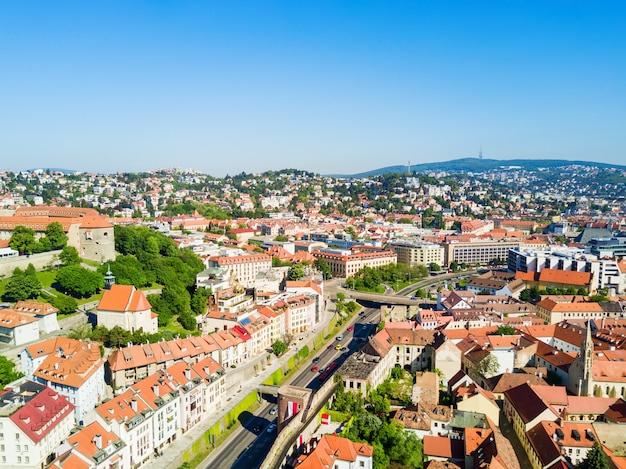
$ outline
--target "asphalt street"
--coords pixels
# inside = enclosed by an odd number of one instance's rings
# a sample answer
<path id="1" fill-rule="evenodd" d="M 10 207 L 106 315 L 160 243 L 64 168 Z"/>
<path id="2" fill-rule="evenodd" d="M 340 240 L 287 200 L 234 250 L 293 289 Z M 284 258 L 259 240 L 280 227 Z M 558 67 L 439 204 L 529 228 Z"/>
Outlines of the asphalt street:
<path id="1" fill-rule="evenodd" d="M 276 435 L 276 429 L 269 433 L 267 430 L 269 425 L 276 422 L 275 416 L 269 413 L 271 408 L 275 406 L 275 396 L 263 396 L 267 399 L 254 414 L 248 413 L 240 418 L 242 426 L 229 437 L 216 451 L 205 469 L 257 469 L 262 463 L 271 448 Z M 320 371 L 333 361 L 337 361 L 337 368 L 351 354 L 358 350 L 369 336 L 375 333 L 380 317 L 380 309 L 366 308 L 363 312 L 355 317 L 347 327 L 353 326 L 351 331 L 344 328 L 342 341 L 335 340 L 310 360 L 306 366 L 287 382 L 291 385 L 310 388 L 316 390 L 320 385 L 318 378 Z M 345 350 L 335 350 L 336 345 L 341 345 Z M 312 372 L 313 366 L 317 366 L 319 370 Z M 327 379 L 333 379 L 331 374 Z"/>

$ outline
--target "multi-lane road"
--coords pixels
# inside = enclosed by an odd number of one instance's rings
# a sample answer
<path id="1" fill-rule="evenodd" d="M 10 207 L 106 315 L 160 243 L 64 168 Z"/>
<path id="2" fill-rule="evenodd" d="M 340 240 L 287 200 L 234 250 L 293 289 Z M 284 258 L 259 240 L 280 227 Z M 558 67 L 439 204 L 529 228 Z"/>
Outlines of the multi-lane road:
<path id="1" fill-rule="evenodd" d="M 245 413 L 240 416 L 241 427 L 236 430 L 211 456 L 207 469 L 258 469 L 267 455 L 274 441 L 276 434 L 276 429 L 270 429 L 271 424 L 276 425 L 276 414 L 270 413 L 276 404 L 275 398 L 271 396 L 263 396 L 264 400 L 258 410 L 254 413 Z M 312 371 L 314 365 L 322 370 L 335 360 L 338 368 L 348 356 L 358 350 L 369 336 L 374 334 L 380 320 L 380 309 L 366 308 L 348 324 L 342 332 L 344 338 L 340 341 L 334 340 L 325 348 L 314 357 L 316 363 L 309 361 L 305 367 L 287 382 L 295 386 L 306 387 L 316 390 L 320 387 L 319 379 L 320 371 Z M 336 345 L 341 345 L 342 349 L 336 350 Z M 331 374 L 327 379 L 333 379 Z"/>

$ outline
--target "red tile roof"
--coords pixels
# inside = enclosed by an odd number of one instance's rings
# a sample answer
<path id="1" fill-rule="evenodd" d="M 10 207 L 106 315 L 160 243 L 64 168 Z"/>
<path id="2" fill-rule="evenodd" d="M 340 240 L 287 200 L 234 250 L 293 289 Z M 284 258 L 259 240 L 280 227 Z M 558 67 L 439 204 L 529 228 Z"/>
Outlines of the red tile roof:
<path id="1" fill-rule="evenodd" d="M 545 283 L 564 284 L 568 285 L 585 286 L 589 285 L 591 278 L 591 272 L 580 272 L 551 269 L 546 268 L 541 270 L 539 277 L 539 281 Z"/>
<path id="2" fill-rule="evenodd" d="M 556 430 L 557 424 L 547 421 L 543 421 L 525 433 L 527 438 L 540 461 L 542 467 L 547 467 L 557 459 L 562 458 L 560 449 L 557 443 L 553 438 L 552 435 Z"/>
<path id="3" fill-rule="evenodd" d="M 68 438 L 67 441 L 72 446 L 73 450 L 78 452 L 95 462 L 94 456 L 102 449 L 107 448 L 111 448 L 111 444 L 119 440 L 119 437 L 114 433 L 108 431 L 97 422 L 93 422 Z M 65 467 L 70 467 L 66 462 Z"/>
<path id="4" fill-rule="evenodd" d="M 345 438 L 333 435 L 323 435 L 312 452 L 300 461 L 295 467 L 298 469 L 326 469 L 334 467 L 334 462 L 338 460 L 343 461 L 355 462 L 358 456 L 369 457 L 373 457 L 373 447 L 366 444 L 353 442 Z"/>
<path id="5" fill-rule="evenodd" d="M 145 311 L 151 309 L 151 306 L 142 290 L 137 290 L 133 285 L 123 285 L 113 284 L 110 290 L 105 290 L 101 300 L 97 308 L 99 310 L 125 312 Z"/>
<path id="6" fill-rule="evenodd" d="M 72 387 L 78 389 L 97 371 L 104 366 L 104 362 L 101 357 L 99 347 L 95 344 L 80 342 L 80 346 L 68 353 L 64 351 L 62 355 L 50 353 L 32 374 L 41 380 L 58 384 L 58 385 Z"/>
<path id="7" fill-rule="evenodd" d="M 541 413 L 550 408 L 548 404 L 543 401 L 543 399 L 534 392 L 529 384 L 525 383 L 521 385 L 504 392 L 505 397 L 512 405 L 520 416 L 523 422 L 527 424 L 540 415 Z M 559 416 L 553 411 L 555 414 L 555 418 Z"/>
<path id="8" fill-rule="evenodd" d="M 0 311 L 0 327 L 7 329 L 12 329 L 32 323 L 38 321 L 38 319 L 34 317 L 23 314 L 18 313 L 11 309 L 4 309 Z"/>
<path id="9" fill-rule="evenodd" d="M 36 396 L 26 403 L 10 417 L 14 424 L 22 430 L 34 443 L 38 443 L 68 416 L 73 420 L 73 414 L 74 406 L 66 398 L 50 388 L 45 387 Z"/>
<path id="10" fill-rule="evenodd" d="M 52 314 L 58 312 L 58 309 L 53 306 L 49 303 L 44 302 L 28 301 L 19 301 L 15 304 L 14 309 L 19 312 L 28 314 L 28 313 L 42 316 Z"/>

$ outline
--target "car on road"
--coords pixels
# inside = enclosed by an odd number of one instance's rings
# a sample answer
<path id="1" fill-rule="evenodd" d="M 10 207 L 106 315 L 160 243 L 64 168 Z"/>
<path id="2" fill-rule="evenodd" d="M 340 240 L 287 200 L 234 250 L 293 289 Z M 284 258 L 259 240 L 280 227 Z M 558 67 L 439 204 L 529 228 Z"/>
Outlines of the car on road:
<path id="1" fill-rule="evenodd" d="M 277 413 L 278 409 L 276 406 L 272 408 L 269 413 L 271 414 L 269 415 L 275 415 Z"/>
<path id="2" fill-rule="evenodd" d="M 267 428 L 267 433 L 272 433 L 276 428 L 276 424 L 270 424 Z"/>
<path id="3" fill-rule="evenodd" d="M 348 331 L 353 331 L 354 327 L 352 325 L 348 327 L 347 330 Z"/>
<path id="4" fill-rule="evenodd" d="M 340 345 L 335 346 L 335 350 L 341 350 L 342 348 L 343 347 L 339 344 Z"/>
<path id="5" fill-rule="evenodd" d="M 332 343 L 328 345 L 327 349 L 329 350 L 333 348 L 334 346 L 334 344 Z"/>
<path id="6" fill-rule="evenodd" d="M 336 336 L 336 340 L 339 341 L 343 340 L 344 337 L 343 334 L 340 334 Z"/>
<path id="7" fill-rule="evenodd" d="M 315 372 L 319 371 L 319 367 L 316 365 L 311 368 L 311 372 Z"/>
<path id="8" fill-rule="evenodd" d="M 319 356 L 314 358 L 313 357 L 312 363 L 314 364 L 318 362 L 319 362 L 320 358 Z"/>

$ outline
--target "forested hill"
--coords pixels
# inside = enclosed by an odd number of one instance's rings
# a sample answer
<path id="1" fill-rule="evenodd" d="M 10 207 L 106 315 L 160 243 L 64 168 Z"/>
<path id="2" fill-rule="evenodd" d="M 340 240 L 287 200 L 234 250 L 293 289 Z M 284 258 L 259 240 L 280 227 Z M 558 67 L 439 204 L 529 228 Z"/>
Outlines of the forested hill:
<path id="1" fill-rule="evenodd" d="M 448 161 L 417 164 L 409 166 L 411 173 L 415 172 L 420 173 L 435 171 L 444 171 L 448 173 L 452 173 L 473 172 L 477 173 L 513 167 L 519 167 L 526 170 L 535 171 L 544 168 L 552 168 L 576 165 L 589 167 L 608 168 L 613 168 L 626 170 L 626 166 L 596 162 L 582 161 L 559 160 L 553 159 L 548 160 L 536 159 L 519 159 L 505 160 L 470 158 L 463 158 Z M 407 165 L 399 165 L 395 166 L 389 166 L 360 173 L 349 175 L 345 174 L 341 175 L 337 174 L 329 175 L 334 177 L 353 178 L 363 178 L 376 176 L 389 173 L 407 173 L 409 169 Z"/>

